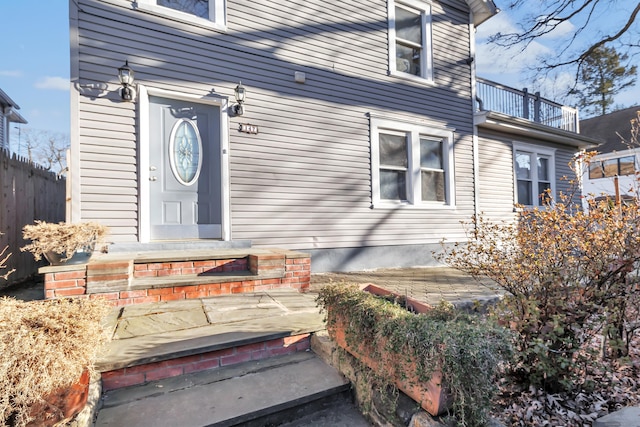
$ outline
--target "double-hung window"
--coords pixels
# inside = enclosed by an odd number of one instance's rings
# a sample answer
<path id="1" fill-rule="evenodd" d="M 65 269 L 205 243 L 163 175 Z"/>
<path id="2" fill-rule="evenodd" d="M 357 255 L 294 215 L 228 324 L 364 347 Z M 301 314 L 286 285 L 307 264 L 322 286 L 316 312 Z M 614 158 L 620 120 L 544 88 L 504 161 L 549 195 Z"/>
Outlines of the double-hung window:
<path id="1" fill-rule="evenodd" d="M 541 147 L 525 146 L 516 145 L 514 148 L 514 163 L 516 186 L 516 199 L 518 204 L 526 206 L 543 206 L 548 197 L 554 195 L 555 186 L 554 181 L 555 168 L 553 163 L 555 163 L 553 150 L 545 149 Z"/>
<path id="2" fill-rule="evenodd" d="M 389 130 L 382 130 L 379 134 L 379 139 L 378 143 L 379 151 L 379 160 L 380 164 L 379 168 L 380 196 L 381 200 L 391 200 L 400 201 L 407 200 L 407 184 L 409 161 L 408 157 L 410 140 L 407 137 L 406 133 Z"/>
<path id="3" fill-rule="evenodd" d="M 405 77 L 432 80 L 431 18 L 431 6 L 427 3 L 414 0 L 388 0 L 389 30 L 389 67 L 391 75 L 400 75 Z"/>
<path id="4" fill-rule="evenodd" d="M 429 127 L 418 124 L 398 122 L 384 119 L 372 118 L 371 123 L 373 195 L 373 206 L 409 205 L 426 207 L 454 205 L 453 176 L 453 131 Z"/>
<path id="5" fill-rule="evenodd" d="M 225 0 L 137 0 L 137 4 L 141 9 L 167 16 L 183 21 L 200 25 L 219 29 L 223 29 L 226 25 L 225 6 Z"/>

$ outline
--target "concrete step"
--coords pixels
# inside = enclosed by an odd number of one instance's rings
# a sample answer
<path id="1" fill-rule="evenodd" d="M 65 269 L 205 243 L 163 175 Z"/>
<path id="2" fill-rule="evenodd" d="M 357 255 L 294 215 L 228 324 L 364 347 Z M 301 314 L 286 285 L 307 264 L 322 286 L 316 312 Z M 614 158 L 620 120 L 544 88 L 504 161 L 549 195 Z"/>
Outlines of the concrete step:
<path id="1" fill-rule="evenodd" d="M 339 419 L 324 425 L 365 426 L 370 425 L 348 404 L 350 385 L 345 378 L 310 352 L 304 352 L 248 362 L 230 367 L 217 369 L 151 382 L 142 386 L 124 388 L 107 392 L 103 396 L 103 406 L 98 413 L 95 427 L 118 426 L 190 427 L 211 426 L 222 427 L 239 425 L 250 426 L 266 426 L 308 420 L 308 424 L 290 424 L 295 425 L 318 425 L 336 415 L 330 408 L 339 408 L 350 418 L 343 423 Z M 319 424 L 312 424 L 314 413 Z"/>
<path id="2" fill-rule="evenodd" d="M 173 241 L 142 243 L 114 243 L 109 246 L 109 253 L 138 252 L 152 252 L 169 251 L 173 252 L 203 250 L 211 251 L 229 249 L 244 249 L 251 248 L 251 240 L 245 240 L 222 241 L 216 240 L 194 240 L 192 241 Z"/>

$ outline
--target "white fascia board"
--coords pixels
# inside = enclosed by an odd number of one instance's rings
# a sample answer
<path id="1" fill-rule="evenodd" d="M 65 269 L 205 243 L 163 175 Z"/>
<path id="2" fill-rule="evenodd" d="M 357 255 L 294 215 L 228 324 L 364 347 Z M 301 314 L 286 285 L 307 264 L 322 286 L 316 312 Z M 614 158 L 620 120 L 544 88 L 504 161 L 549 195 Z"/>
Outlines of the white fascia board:
<path id="1" fill-rule="evenodd" d="M 574 147 L 578 149 L 593 149 L 600 145 L 601 141 L 572 132 L 547 126 L 524 119 L 488 111 L 481 111 L 474 114 L 474 124 L 480 128 L 491 129 L 514 135 L 518 135 L 527 136 L 550 142 Z"/>

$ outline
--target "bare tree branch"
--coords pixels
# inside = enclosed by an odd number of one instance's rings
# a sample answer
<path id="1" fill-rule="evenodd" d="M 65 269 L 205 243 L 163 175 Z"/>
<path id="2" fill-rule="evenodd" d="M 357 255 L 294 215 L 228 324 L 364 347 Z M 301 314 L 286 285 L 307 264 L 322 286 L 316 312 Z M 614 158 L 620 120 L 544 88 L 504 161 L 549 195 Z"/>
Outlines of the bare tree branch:
<path id="1" fill-rule="evenodd" d="M 567 37 L 563 46 L 558 51 L 554 52 L 554 57 L 545 59 L 537 71 L 546 71 L 574 66 L 576 67 L 576 78 L 586 58 L 592 55 L 595 50 L 607 44 L 616 42 L 629 48 L 638 49 L 640 44 L 633 41 L 626 43 L 621 43 L 621 38 L 630 31 L 637 21 L 640 10 L 640 2 L 636 2 L 628 16 L 614 33 L 610 33 L 599 38 L 594 42 L 590 42 L 583 48 L 578 48 L 577 53 L 566 58 L 565 54 L 573 47 L 578 44 L 580 37 L 585 34 L 595 34 L 594 28 L 600 24 L 596 18 L 615 2 L 611 0 L 545 0 L 535 3 L 540 4 L 542 9 L 539 13 L 529 15 L 526 20 L 520 23 L 521 32 L 498 33 L 490 37 L 489 41 L 504 47 L 513 47 L 521 44 L 520 51 L 524 51 L 531 43 L 558 30 L 564 24 L 573 24 L 575 20 L 580 22 L 573 34 Z M 532 2 L 528 0 L 515 0 L 507 7 L 514 10 L 532 7 Z M 607 21 L 607 26 L 615 25 L 614 21 Z"/>

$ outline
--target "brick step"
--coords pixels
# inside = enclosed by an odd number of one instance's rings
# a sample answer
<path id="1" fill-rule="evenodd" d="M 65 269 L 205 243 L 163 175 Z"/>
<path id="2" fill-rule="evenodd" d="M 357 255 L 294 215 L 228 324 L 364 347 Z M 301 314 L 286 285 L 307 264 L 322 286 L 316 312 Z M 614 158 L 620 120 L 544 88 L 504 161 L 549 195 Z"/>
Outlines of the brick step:
<path id="1" fill-rule="evenodd" d="M 193 274 L 174 276 L 150 277 L 138 277 L 133 279 L 127 290 L 155 290 L 147 293 L 151 295 L 160 295 L 160 300 L 164 300 L 163 296 L 173 293 L 188 293 L 184 298 L 197 298 L 235 293 L 259 291 L 291 286 L 282 283 L 282 273 L 270 273 L 254 274 L 249 271 L 239 271 L 230 273 L 215 273 Z M 172 292 L 159 290 L 167 288 L 180 288 Z"/>
<path id="2" fill-rule="evenodd" d="M 308 254 L 280 249 L 267 249 L 243 248 L 218 250 L 151 251 L 138 253 L 95 254 L 87 264 L 43 267 L 39 271 L 45 274 L 45 293 L 47 298 L 69 297 L 73 296 L 110 299 L 117 306 L 181 299 L 198 298 L 225 294 L 249 292 L 279 288 L 308 289 L 310 278 L 310 258 Z"/>
<path id="3" fill-rule="evenodd" d="M 315 296 L 287 289 L 233 295 L 125 306 L 115 311 L 109 322 L 113 332 L 113 338 L 105 354 L 97 361 L 96 368 L 102 372 L 103 390 L 109 390 L 204 370 L 301 351 L 308 350 L 310 334 L 326 328 L 316 306 Z"/>
<path id="4" fill-rule="evenodd" d="M 253 426 L 280 425 L 287 422 L 308 418 L 312 413 L 319 411 L 321 417 L 327 417 L 327 408 L 341 407 L 340 416 L 350 417 L 342 422 L 334 418 L 330 425 L 361 427 L 369 425 L 350 404 L 350 386 L 347 380 L 334 369 L 324 363 L 311 352 L 303 352 L 243 363 L 238 365 L 191 374 L 151 382 L 143 386 L 131 387 L 106 392 L 103 396 L 103 406 L 97 414 L 95 427 L 120 425 L 135 426 L 211 426 L 222 427 L 238 425 Z M 303 425 L 314 425 L 310 420 Z"/>

